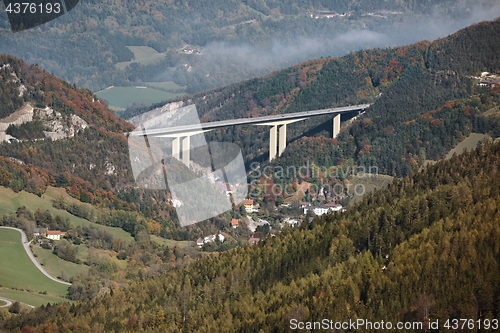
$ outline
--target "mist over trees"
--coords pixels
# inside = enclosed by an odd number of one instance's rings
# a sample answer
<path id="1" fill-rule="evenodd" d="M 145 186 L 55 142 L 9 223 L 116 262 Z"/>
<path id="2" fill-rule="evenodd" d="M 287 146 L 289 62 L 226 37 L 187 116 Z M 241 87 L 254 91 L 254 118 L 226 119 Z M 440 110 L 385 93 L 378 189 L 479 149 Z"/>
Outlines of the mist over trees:
<path id="1" fill-rule="evenodd" d="M 331 56 L 340 56 L 359 49 L 404 45 L 421 40 L 431 40 L 442 37 L 470 24 L 500 16 L 500 7 L 494 0 L 462 1 L 439 0 L 426 2 L 412 1 L 314 1 L 310 2 L 214 0 L 204 1 L 147 2 L 135 0 L 126 2 L 118 1 L 112 2 L 82 1 L 67 14 L 47 24 L 16 34 L 10 32 L 5 11 L 0 12 L 0 35 L 2 39 L 2 51 L 23 58 L 29 63 L 37 63 L 50 72 L 82 87 L 97 91 L 112 85 L 131 85 L 146 81 L 174 81 L 191 93 L 240 81 L 247 78 L 259 76 L 310 59 Z M 134 55 L 127 46 L 148 46 L 163 55 L 154 62 L 133 63 L 123 69 L 116 66 L 119 62 L 133 61 Z M 201 55 L 179 52 L 186 44 L 201 48 Z M 312 18 L 316 13 L 331 12 L 340 14 L 332 18 Z"/>

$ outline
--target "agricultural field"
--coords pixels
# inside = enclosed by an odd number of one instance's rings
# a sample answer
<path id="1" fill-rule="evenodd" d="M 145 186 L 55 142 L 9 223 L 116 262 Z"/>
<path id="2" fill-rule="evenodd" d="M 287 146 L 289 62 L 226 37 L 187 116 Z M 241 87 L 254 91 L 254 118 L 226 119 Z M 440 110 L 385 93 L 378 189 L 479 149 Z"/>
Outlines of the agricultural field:
<path id="1" fill-rule="evenodd" d="M 51 249 L 45 249 L 41 248 L 38 244 L 31 246 L 32 251 L 35 256 L 37 261 L 41 264 L 47 273 L 54 277 L 67 281 L 73 277 L 80 273 L 86 272 L 89 270 L 89 266 L 78 264 L 64 260 L 58 257 L 53 253 Z"/>
<path id="2" fill-rule="evenodd" d="M 64 210 L 57 209 L 52 206 L 52 200 L 53 200 L 61 196 L 69 202 L 81 202 L 69 196 L 64 189 L 48 187 L 46 192 L 41 198 L 36 195 L 23 191 L 16 193 L 10 189 L 0 186 L 0 216 L 9 213 L 15 213 L 18 208 L 24 206 L 34 213 L 37 209 L 48 210 L 53 216 L 58 215 L 63 218 L 67 218 L 76 226 L 87 226 L 92 225 L 103 229 L 111 233 L 116 237 L 128 242 L 133 240 L 132 236 L 121 228 L 103 226 L 75 216 Z"/>
<path id="3" fill-rule="evenodd" d="M 185 93 L 174 93 L 142 86 L 140 87 L 110 87 L 96 93 L 98 97 L 106 101 L 110 108 L 116 111 L 120 111 L 130 107 L 133 103 L 140 104 L 149 105 L 173 99 L 184 94 Z"/>
<path id="4" fill-rule="evenodd" d="M 306 192 L 310 189 L 311 185 L 311 183 L 304 181 L 300 184 L 300 186 L 294 194 L 290 197 L 285 199 L 284 202 L 288 204 L 293 203 L 295 203 L 301 201 L 304 197 Z"/>
<path id="5" fill-rule="evenodd" d="M 21 242 L 21 235 L 18 231 L 9 229 L 0 229 L 0 267 L 2 267 L 2 274 L 0 274 L 0 286 L 8 288 L 15 288 L 38 292 L 47 292 L 47 294 L 57 296 L 63 296 L 67 294 L 68 286 L 51 280 L 40 272 L 29 258 Z"/>
<path id="6" fill-rule="evenodd" d="M 491 109 L 483 113 L 484 116 L 495 116 L 493 115 L 497 116 L 500 115 L 500 107 L 497 106 L 497 107 Z"/>
<path id="7" fill-rule="evenodd" d="M 480 141 L 481 142 L 486 140 L 490 137 L 488 135 L 476 133 L 471 133 L 468 137 L 461 142 L 455 147 L 448 152 L 444 158 L 449 159 L 455 154 L 459 155 L 466 151 L 470 151 L 476 148 Z"/>
<path id="8" fill-rule="evenodd" d="M 147 87 L 173 92 L 184 90 L 187 87 L 183 87 L 179 85 L 172 81 L 165 81 L 163 82 L 144 82 L 144 85 L 149 86 Z"/>
<path id="9" fill-rule="evenodd" d="M 35 292 L 24 291 L 16 290 L 5 288 L 0 288 L 0 296 L 14 301 L 18 301 L 29 305 L 37 307 L 49 303 L 74 302 L 65 298 L 52 295 L 46 295 Z"/>
<path id="10" fill-rule="evenodd" d="M 365 195 L 375 191 L 383 189 L 389 185 L 393 180 L 392 176 L 377 174 L 371 175 L 367 174 L 362 176 L 358 175 L 354 176 L 347 184 L 347 188 L 349 193 L 353 194 L 349 201 L 349 205 L 351 205 L 362 200 Z"/>
<path id="11" fill-rule="evenodd" d="M 153 63 L 162 59 L 165 57 L 165 54 L 161 53 L 150 47 L 146 46 L 126 46 L 134 54 L 134 58 L 132 61 L 122 62 L 117 63 L 116 66 L 119 69 L 123 69 L 132 63 L 139 63 L 143 65 L 147 65 Z"/>
<path id="12" fill-rule="evenodd" d="M 169 247 L 170 248 L 172 248 L 176 246 L 183 249 L 195 246 L 195 242 L 191 241 L 178 241 L 170 239 L 166 239 L 155 235 L 150 235 L 150 239 L 155 242 L 161 245 L 165 245 Z"/>
<path id="13" fill-rule="evenodd" d="M 112 110 L 117 111 L 123 111 L 134 103 L 148 105 L 176 98 L 186 93 L 182 92 L 185 88 L 178 85 L 171 81 L 163 82 L 145 82 L 139 87 L 110 87 L 95 93 L 99 98 L 104 99 Z M 164 58 L 166 54 L 160 53 L 151 47 L 145 46 L 127 46 L 134 55 L 134 59 L 130 61 L 117 63 L 116 67 L 123 70 L 132 63 L 139 63 L 142 65 L 146 65 L 154 63 Z"/>

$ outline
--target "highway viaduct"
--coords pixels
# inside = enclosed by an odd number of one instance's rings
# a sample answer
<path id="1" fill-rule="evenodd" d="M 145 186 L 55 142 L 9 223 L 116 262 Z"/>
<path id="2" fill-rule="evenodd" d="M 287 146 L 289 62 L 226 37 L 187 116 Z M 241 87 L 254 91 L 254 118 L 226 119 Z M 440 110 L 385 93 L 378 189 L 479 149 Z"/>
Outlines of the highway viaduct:
<path id="1" fill-rule="evenodd" d="M 299 121 L 312 117 L 330 114 L 334 115 L 333 122 L 333 139 L 337 136 L 340 130 L 340 117 L 342 113 L 362 112 L 372 104 L 362 104 L 350 106 L 299 112 L 249 118 L 243 118 L 211 122 L 202 123 L 190 125 L 155 129 L 150 129 L 137 132 L 132 132 L 128 135 L 137 135 L 151 137 L 158 137 L 173 138 L 172 147 L 172 156 L 181 161 L 187 166 L 189 166 L 190 156 L 190 140 L 191 136 L 216 129 L 226 127 L 238 125 L 250 125 L 271 126 L 270 131 L 270 146 L 269 161 L 273 160 L 277 156 L 281 156 L 286 147 L 286 137 L 287 125 Z"/>

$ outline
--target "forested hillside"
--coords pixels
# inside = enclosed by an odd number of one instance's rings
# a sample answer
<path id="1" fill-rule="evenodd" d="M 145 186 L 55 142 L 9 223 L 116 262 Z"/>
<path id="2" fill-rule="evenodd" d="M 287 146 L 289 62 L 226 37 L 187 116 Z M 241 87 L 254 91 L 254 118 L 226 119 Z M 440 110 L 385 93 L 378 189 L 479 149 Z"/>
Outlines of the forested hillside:
<path id="1" fill-rule="evenodd" d="M 325 318 L 342 322 L 350 318 L 363 318 L 373 321 L 414 321 L 425 322 L 439 320 L 442 324 L 449 318 L 469 318 L 475 321 L 498 318 L 500 289 L 500 249 L 496 241 L 500 235 L 500 218 L 497 208 L 500 204 L 500 143 L 488 143 L 469 153 L 441 162 L 414 175 L 394 182 L 387 189 L 372 195 L 346 212 L 329 214 L 265 240 L 257 245 L 232 250 L 215 257 L 204 258 L 181 270 L 170 271 L 159 277 L 142 281 L 131 286 L 77 305 L 61 304 L 42 307 L 27 314 L 6 319 L 3 323 L 4 329 L 20 328 L 34 332 L 51 331 L 125 331 L 244 332 L 285 332 L 290 330 L 290 320 L 315 321 Z"/>
<path id="2" fill-rule="evenodd" d="M 178 249 L 159 246 L 150 241 L 150 234 L 166 238 L 192 239 L 223 230 L 233 232 L 227 221 L 241 216 L 239 208 L 188 228 L 179 228 L 168 192 L 136 189 L 130 171 L 125 132 L 132 129 L 132 125 L 117 117 L 89 91 L 80 89 L 12 56 L 0 55 L 0 111 L 3 118 L 25 104 L 83 118 L 90 125 L 70 139 L 23 140 L 0 144 L 0 184 L 17 192 L 24 190 L 41 196 L 49 185 L 64 188 L 74 198 L 53 200 L 54 209 L 62 209 L 91 222 L 122 228 L 135 238 L 129 245 L 114 242 L 104 233 L 98 249 L 112 251 L 117 260 L 129 260 L 126 272 L 91 261 L 92 271 L 74 281 L 71 297 L 91 301 L 74 304 L 48 305 L 18 316 L 0 310 L 0 327 L 5 330 L 44 331 L 193 331 L 250 332 L 289 331 L 289 320 L 309 321 L 324 317 L 336 321 L 362 317 L 375 321 L 423 321 L 451 318 L 493 319 L 499 317 L 500 281 L 499 213 L 500 197 L 500 143 L 486 143 L 474 151 L 417 171 L 427 158 L 437 159 L 472 131 L 499 137 L 500 87 L 480 87 L 476 78 L 483 70 L 498 73 L 500 20 L 476 25 L 434 42 L 422 42 L 405 47 L 354 52 L 340 58 L 326 58 L 305 62 L 267 76 L 181 98 L 185 104 L 195 103 L 203 121 L 300 111 L 361 103 L 374 104 L 335 139 L 319 137 L 331 131 L 331 118 L 322 118 L 290 126 L 289 137 L 292 141 L 282 157 L 273 162 L 272 166 L 293 166 L 307 163 L 335 167 L 346 165 L 376 166 L 380 172 L 406 176 L 342 213 L 327 215 L 261 240 L 258 245 L 241 247 L 194 261 Z M 240 144 L 247 162 L 267 160 L 268 129 L 236 127 L 207 134 L 207 141 L 220 140 Z M 3 226 L 42 225 L 69 228 L 67 221 L 43 211 L 32 212 L 23 207 L 1 219 Z M 82 228 L 72 231 L 70 249 L 79 241 L 93 242 L 95 232 Z M 129 115 L 144 112 L 146 108 L 129 111 Z M 189 262 L 188 267 L 169 269 Z"/>
<path id="3" fill-rule="evenodd" d="M 437 34 L 426 26 L 439 17 L 441 34 L 453 31 L 464 22 L 474 22 L 476 10 L 487 14 L 489 9 L 496 11 L 494 0 L 468 1 L 457 3 L 451 0 L 413 1 L 295 1 L 271 0 L 259 1 L 221 0 L 194 1 L 190 0 L 162 1 L 92 1 L 81 1 L 70 12 L 47 24 L 16 34 L 11 33 L 5 10 L 0 11 L 0 35 L 2 42 L 2 51 L 24 59 L 29 63 L 38 63 L 47 70 L 79 86 L 97 91 L 111 85 L 127 85 L 143 81 L 173 81 L 193 92 L 203 90 L 253 77 L 309 59 L 330 55 L 342 55 L 356 49 L 377 46 L 400 45 L 426 38 L 435 38 Z M 147 46 L 157 56 L 156 61 L 143 61 L 135 58 L 130 46 Z M 331 19 L 313 19 L 311 14 L 329 12 L 341 15 Z M 203 49 L 200 55 L 178 52 L 187 45 Z"/>
<path id="4" fill-rule="evenodd" d="M 11 114 L 22 105 L 28 103 L 34 107 L 43 109 L 47 107 L 64 115 L 78 115 L 90 125 L 71 138 L 54 141 L 50 139 L 13 141 L 0 143 L 0 185 L 8 187 L 17 192 L 23 190 L 42 196 L 48 186 L 64 187 L 71 196 L 85 203 L 89 203 L 102 209 L 109 210 L 108 217 L 96 216 L 85 210 L 59 204 L 60 208 L 64 208 L 76 215 L 101 224 L 120 227 L 134 235 L 145 229 L 149 233 L 148 221 L 158 227 L 154 234 L 177 239 L 195 239 L 204 233 L 199 230 L 195 231 L 179 228 L 173 208 L 169 201 L 169 194 L 164 191 L 146 191 L 136 188 L 130 171 L 127 141 L 124 133 L 133 129 L 132 125 L 119 118 L 89 91 L 79 89 L 44 71 L 40 67 L 27 65 L 24 61 L 10 56 L 0 55 L 0 100 L 5 102 L 0 106 L 3 117 Z M 16 127 L 19 131 L 30 126 L 33 122 Z M 23 95 L 18 94 L 23 89 Z"/>
<path id="5" fill-rule="evenodd" d="M 365 103 L 374 103 L 369 109 L 336 139 L 323 140 L 320 147 L 312 148 L 320 141 L 294 141 L 304 136 L 326 135 L 331 137 L 332 126 L 330 117 L 311 118 L 288 126 L 288 140 L 292 141 L 282 157 L 272 163 L 283 167 L 304 165 L 307 161 L 327 167 L 349 161 L 354 164 L 376 166 L 383 173 L 394 175 L 406 175 L 419 167 L 427 159 L 438 159 L 471 132 L 489 133 L 493 137 L 498 136 L 498 118 L 481 116 L 484 112 L 498 106 L 498 87 L 494 89 L 478 87 L 478 80 L 472 78 L 485 70 L 497 74 L 500 70 L 499 58 L 500 44 L 496 41 L 500 35 L 500 20 L 475 25 L 432 43 L 424 42 L 392 49 L 378 49 L 355 52 L 340 58 L 327 58 L 303 63 L 261 78 L 246 81 L 179 99 L 187 103 L 195 103 L 203 121 L 208 121 L 301 111 Z M 268 129 L 257 126 L 240 126 L 207 133 L 207 141 L 220 140 L 238 143 L 242 148 L 247 162 L 267 160 L 269 135 Z M 123 115 L 129 117 L 147 110 L 138 108 Z"/>
<path id="6" fill-rule="evenodd" d="M 164 191 L 147 191 L 136 188 L 131 175 L 127 141 L 124 133 L 133 129 L 132 125 L 117 117 L 106 105 L 88 90 L 79 89 L 33 65 L 8 55 L 0 55 L 0 80 L 1 120 L 10 117 L 22 107 L 29 105 L 36 110 L 44 110 L 50 114 L 60 113 L 64 116 L 80 116 L 89 126 L 70 137 L 56 140 L 43 137 L 36 139 L 22 138 L 0 143 L 0 183 L 2 194 L 0 225 L 21 228 L 30 236 L 35 228 L 50 228 L 69 232 L 66 239 L 54 248 L 54 254 L 67 261 L 87 266 L 88 272 L 76 275 L 71 278 L 72 285 L 67 296 L 73 300 L 91 299 L 113 286 L 122 286 L 131 281 L 158 274 L 170 268 L 190 261 L 200 255 L 198 250 L 189 245 L 181 248 L 175 245 L 167 246 L 164 238 L 183 240 L 192 239 L 222 230 L 225 222 L 219 217 L 213 220 L 217 223 L 203 223 L 191 228 L 180 228 L 168 193 Z M 9 125 L 8 132 L 14 134 L 30 133 L 40 124 L 39 119 L 16 126 Z M 83 260 L 76 256 L 82 244 L 92 252 L 107 251 L 104 259 L 90 255 Z M 62 195 L 44 199 L 49 187 Z M 109 233 L 115 228 L 122 228 L 127 236 L 125 240 L 116 236 L 124 233 Z M 41 199 L 34 201 L 21 190 L 37 195 Z M 76 223 L 71 219 L 80 217 Z M 17 196 L 3 186 L 13 190 Z"/>
<path id="7" fill-rule="evenodd" d="M 372 102 L 373 106 L 336 139 L 303 139 L 293 142 L 298 136 L 331 135 L 331 119 L 321 117 L 289 126 L 289 137 L 292 142 L 283 155 L 273 165 L 303 165 L 307 162 L 328 167 L 347 163 L 377 167 L 379 172 L 401 176 L 415 170 L 427 159 L 437 159 L 472 131 L 498 136 L 498 117 L 482 115 L 485 111 L 496 108 L 499 101 L 499 89 L 479 88 L 471 76 L 482 70 L 494 71 L 498 66 L 500 24 L 499 20 L 473 26 L 448 37 L 431 43 L 425 42 L 393 49 L 360 51 L 341 58 L 328 58 L 306 62 L 270 75 L 186 97 L 183 101 L 195 103 L 203 121 L 300 111 L 352 104 Z M 79 90 L 34 66 L 30 66 L 12 57 L 2 55 L 2 85 L 1 95 L 4 115 L 11 113 L 17 106 L 27 102 L 39 107 L 48 106 L 61 113 L 78 115 L 91 125 L 72 139 L 55 141 L 45 140 L 16 142 L 0 145 L 0 155 L 19 159 L 26 166 L 2 158 L 3 184 L 17 191 L 25 189 L 41 195 L 48 184 L 66 188 L 71 195 L 82 201 L 113 210 L 137 211 L 147 220 L 155 220 L 163 236 L 181 239 L 198 237 L 200 233 L 178 228 L 167 193 L 135 189 L 130 172 L 126 138 L 122 133 L 133 128 L 115 116 L 87 90 Z M 242 148 L 247 162 L 267 160 L 268 130 L 260 127 L 235 127 L 207 134 L 207 141 L 218 140 L 238 143 Z M 447 65 L 449 50 L 453 50 L 457 61 Z M 18 93 L 21 85 L 27 90 L 20 98 Z M 477 65 L 471 69 L 469 61 L 472 57 Z M 18 80 L 10 80 L 14 72 Z M 478 48 L 469 48 L 472 43 Z"/>

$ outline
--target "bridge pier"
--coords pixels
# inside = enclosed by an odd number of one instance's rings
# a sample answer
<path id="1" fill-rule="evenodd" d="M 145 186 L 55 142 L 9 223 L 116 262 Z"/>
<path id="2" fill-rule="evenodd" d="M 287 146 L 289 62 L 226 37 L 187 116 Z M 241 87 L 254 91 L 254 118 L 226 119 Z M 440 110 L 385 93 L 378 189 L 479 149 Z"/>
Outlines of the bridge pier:
<path id="1" fill-rule="evenodd" d="M 172 142 L 172 157 L 176 158 L 176 159 L 180 160 L 180 153 L 181 149 L 180 144 L 180 137 L 175 137 L 173 141 Z"/>
<path id="2" fill-rule="evenodd" d="M 287 125 L 286 123 L 282 125 L 281 125 L 279 129 L 279 146 L 278 144 L 279 149 L 278 153 L 280 157 L 281 156 L 286 147 L 286 139 Z"/>
<path id="3" fill-rule="evenodd" d="M 270 142 L 269 157 L 269 161 L 271 161 L 277 157 L 281 156 L 284 151 L 286 147 L 287 125 L 299 121 L 306 119 L 302 118 L 300 119 L 286 120 L 269 122 L 258 124 L 256 125 L 272 126 L 270 130 Z"/>
<path id="4" fill-rule="evenodd" d="M 173 138 L 172 145 L 172 157 L 180 161 L 189 168 L 190 161 L 191 137 L 195 135 L 210 131 L 211 130 L 197 130 L 195 131 L 190 131 L 182 133 L 157 135 L 157 137 Z"/>
<path id="5" fill-rule="evenodd" d="M 341 115 L 339 114 L 333 118 L 333 138 L 336 138 L 340 131 L 340 119 Z"/>
<path id="6" fill-rule="evenodd" d="M 269 161 L 270 161 L 276 157 L 277 153 L 277 129 L 278 125 L 273 125 L 270 130 L 270 142 L 269 157 Z"/>
<path id="7" fill-rule="evenodd" d="M 182 139 L 182 162 L 188 167 L 189 167 L 190 159 L 190 142 L 191 144 L 190 136 L 188 135 Z"/>

